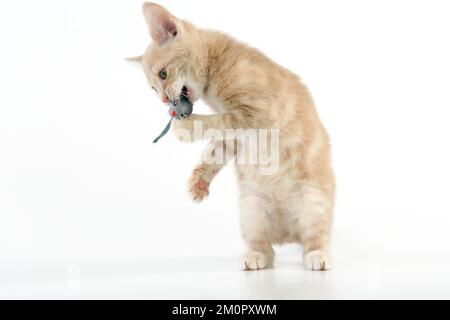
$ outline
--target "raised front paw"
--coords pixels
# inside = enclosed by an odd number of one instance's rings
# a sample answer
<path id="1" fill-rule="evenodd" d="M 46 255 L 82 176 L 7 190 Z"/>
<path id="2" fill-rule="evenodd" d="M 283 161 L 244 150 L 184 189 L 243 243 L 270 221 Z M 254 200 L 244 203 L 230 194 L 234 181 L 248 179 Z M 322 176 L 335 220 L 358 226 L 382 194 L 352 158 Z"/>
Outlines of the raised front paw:
<path id="1" fill-rule="evenodd" d="M 201 175 L 205 172 L 205 168 L 201 165 L 200 165 L 196 168 L 195 168 L 189 180 L 188 185 L 188 190 L 192 198 L 195 202 L 199 202 L 209 195 L 209 182 L 206 181 Z"/>

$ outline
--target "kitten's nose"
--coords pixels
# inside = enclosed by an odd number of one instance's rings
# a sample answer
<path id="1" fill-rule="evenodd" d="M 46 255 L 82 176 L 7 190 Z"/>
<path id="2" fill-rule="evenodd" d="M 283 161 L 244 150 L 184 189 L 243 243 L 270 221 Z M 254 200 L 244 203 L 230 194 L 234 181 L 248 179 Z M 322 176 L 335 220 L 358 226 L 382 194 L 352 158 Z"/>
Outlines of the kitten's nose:
<path id="1" fill-rule="evenodd" d="M 168 103 L 170 100 L 168 96 L 166 95 L 163 96 L 163 101 L 164 103 Z"/>

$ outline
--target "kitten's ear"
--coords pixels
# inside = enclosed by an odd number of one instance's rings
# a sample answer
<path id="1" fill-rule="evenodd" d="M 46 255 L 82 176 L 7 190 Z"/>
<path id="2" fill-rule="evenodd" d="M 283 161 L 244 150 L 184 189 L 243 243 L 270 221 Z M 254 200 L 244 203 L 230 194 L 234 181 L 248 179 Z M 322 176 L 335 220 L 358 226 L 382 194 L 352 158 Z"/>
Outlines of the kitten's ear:
<path id="1" fill-rule="evenodd" d="M 145 17 L 149 30 L 150 34 L 153 39 L 157 44 L 161 45 L 172 39 L 176 36 L 178 31 L 177 26 L 178 21 L 171 13 L 161 6 L 157 4 L 148 2 L 143 4 L 143 13 Z"/>
<path id="2" fill-rule="evenodd" d="M 130 57 L 125 58 L 125 60 L 132 62 L 142 63 L 143 57 L 142 55 L 138 56 Z"/>

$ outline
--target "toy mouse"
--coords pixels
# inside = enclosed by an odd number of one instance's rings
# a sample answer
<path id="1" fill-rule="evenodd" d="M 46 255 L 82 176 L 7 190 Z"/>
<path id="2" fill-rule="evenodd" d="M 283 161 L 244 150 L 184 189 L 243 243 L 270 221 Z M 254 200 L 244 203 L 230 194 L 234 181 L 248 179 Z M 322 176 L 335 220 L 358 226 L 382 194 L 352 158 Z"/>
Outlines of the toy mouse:
<path id="1" fill-rule="evenodd" d="M 193 110 L 193 104 L 183 95 L 181 95 L 180 99 L 174 101 L 170 101 L 169 114 L 171 118 L 169 122 L 161 133 L 153 142 L 154 143 L 158 142 L 158 140 L 164 136 L 169 130 L 172 122 L 174 118 L 178 119 L 178 120 L 187 118 L 188 117 L 192 114 Z"/>

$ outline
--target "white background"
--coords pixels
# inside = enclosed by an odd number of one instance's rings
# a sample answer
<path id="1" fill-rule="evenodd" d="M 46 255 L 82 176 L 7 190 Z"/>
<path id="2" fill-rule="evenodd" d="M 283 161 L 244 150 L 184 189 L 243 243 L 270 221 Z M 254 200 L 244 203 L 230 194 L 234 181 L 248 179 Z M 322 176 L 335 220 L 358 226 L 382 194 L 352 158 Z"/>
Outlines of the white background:
<path id="1" fill-rule="evenodd" d="M 333 245 L 334 271 L 318 274 L 302 269 L 300 249 L 294 246 L 278 248 L 279 257 L 274 270 L 240 273 L 238 259 L 245 249 L 240 238 L 235 180 L 232 167 L 226 168 L 212 184 L 210 199 L 199 205 L 192 203 L 186 193 L 186 181 L 200 156 L 202 144 L 182 145 L 169 134 L 155 146 L 151 142 L 168 121 L 167 110 L 148 87 L 143 71 L 122 59 L 142 53 L 150 39 L 141 12 L 141 1 L 1 1 L 0 13 L 0 298 L 450 298 L 450 235 L 449 172 L 450 102 L 450 6 L 444 1 L 160 1 L 177 16 L 192 21 L 197 25 L 224 31 L 260 49 L 279 63 L 299 74 L 311 90 L 321 116 L 331 135 L 338 186 Z M 202 103 L 195 104 L 195 113 L 206 113 L 209 109 Z"/>

